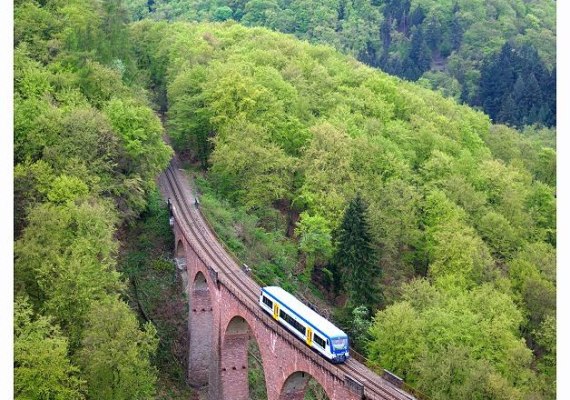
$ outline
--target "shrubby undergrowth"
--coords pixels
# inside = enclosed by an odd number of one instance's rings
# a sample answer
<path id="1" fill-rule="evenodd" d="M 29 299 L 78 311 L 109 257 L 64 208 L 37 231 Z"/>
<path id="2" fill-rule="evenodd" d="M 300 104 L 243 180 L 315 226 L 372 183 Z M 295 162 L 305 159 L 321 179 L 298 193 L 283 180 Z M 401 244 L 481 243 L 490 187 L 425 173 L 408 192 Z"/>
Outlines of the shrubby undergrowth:
<path id="1" fill-rule="evenodd" d="M 423 88 L 376 71 L 323 46 L 313 46 L 261 28 L 248 29 L 235 24 L 193 24 L 140 21 L 131 27 L 141 65 L 149 66 L 148 80 L 166 92 L 168 103 L 168 127 L 177 148 L 189 152 L 208 172 L 209 188 L 203 197 L 219 222 L 217 228 L 237 254 L 256 247 L 261 258 L 251 266 L 285 285 L 295 263 L 281 241 L 265 242 L 272 230 L 261 231 L 267 215 L 282 214 L 281 231 L 294 236 L 300 243 L 296 273 L 301 276 L 306 267 L 315 264 L 316 271 L 338 273 L 333 256 L 340 247 L 339 229 L 349 203 L 358 192 L 367 206 L 365 213 L 382 277 L 374 289 L 384 293 L 384 300 L 369 308 L 386 308 L 377 313 L 368 344 L 372 360 L 401 373 L 405 379 L 425 392 L 441 398 L 470 398 L 470 393 L 493 398 L 552 397 L 555 384 L 551 362 L 553 355 L 548 325 L 554 316 L 555 278 L 548 271 L 553 271 L 555 238 L 555 153 L 538 134 L 521 135 L 506 126 L 493 126 L 487 116 Z M 404 311 L 413 316 L 415 338 L 395 362 L 390 342 L 384 336 L 396 335 L 400 326 L 381 323 L 387 317 Z M 431 368 L 457 349 L 459 368 L 487 371 L 484 380 L 470 375 L 456 382 L 434 382 L 430 377 Z M 420 278 L 423 302 L 410 304 L 402 294 Z M 477 323 L 492 317 L 491 309 L 509 320 L 508 325 Z M 335 250 L 316 252 L 312 243 L 324 243 Z M 476 309 L 467 308 L 483 296 L 487 303 Z M 277 261 L 276 253 L 288 255 L 285 265 Z M 241 230 L 236 214 L 251 228 Z M 298 225 L 291 233 L 290 224 Z"/>
<path id="2" fill-rule="evenodd" d="M 118 248 L 117 229 L 133 222 L 147 206 L 147 194 L 155 186 L 154 179 L 166 165 L 173 151 L 162 140 L 162 126 L 138 80 L 126 29 L 126 20 L 114 2 L 80 1 L 23 1 L 15 2 L 14 105 L 15 299 L 15 359 L 15 399 L 48 398 L 80 399 L 84 398 L 149 399 L 154 397 L 157 371 L 151 362 L 157 346 L 156 330 L 150 322 L 141 326 L 132 310 L 121 300 L 126 285 L 116 270 Z"/>

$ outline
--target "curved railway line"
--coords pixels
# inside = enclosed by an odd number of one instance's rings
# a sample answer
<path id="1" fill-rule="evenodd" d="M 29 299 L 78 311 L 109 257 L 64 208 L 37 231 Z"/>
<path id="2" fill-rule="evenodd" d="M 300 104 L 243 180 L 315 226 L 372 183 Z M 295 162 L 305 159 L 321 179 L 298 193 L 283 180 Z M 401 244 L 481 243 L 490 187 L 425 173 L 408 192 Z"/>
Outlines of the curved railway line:
<path id="1" fill-rule="evenodd" d="M 241 303 L 265 325 L 275 332 L 292 346 L 322 368 L 337 378 L 344 381 L 348 379 L 362 384 L 364 398 L 372 400 L 382 399 L 397 400 L 411 400 L 415 398 L 379 376 L 353 358 L 349 358 L 346 363 L 334 365 L 328 362 L 307 347 L 290 333 L 264 313 L 258 305 L 260 286 L 240 268 L 239 262 L 230 256 L 197 208 L 192 205 L 194 196 L 189 186 L 186 176 L 178 168 L 175 158 L 159 179 L 161 188 L 171 200 L 174 206 L 172 210 L 174 217 L 192 248 L 206 265 L 212 276 L 221 284 L 227 287 L 232 294 Z"/>

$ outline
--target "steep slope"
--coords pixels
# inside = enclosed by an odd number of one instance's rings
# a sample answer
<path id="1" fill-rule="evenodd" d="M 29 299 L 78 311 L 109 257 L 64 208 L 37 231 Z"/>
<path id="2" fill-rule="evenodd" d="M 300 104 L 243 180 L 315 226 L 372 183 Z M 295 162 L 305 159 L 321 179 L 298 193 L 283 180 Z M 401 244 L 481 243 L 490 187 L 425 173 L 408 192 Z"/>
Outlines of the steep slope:
<path id="1" fill-rule="evenodd" d="M 281 32 L 294 34 L 298 38 L 319 44 L 327 44 L 366 63 L 403 78 L 415 81 L 419 79 L 422 85 L 439 89 L 447 95 L 472 105 L 482 107 L 496 121 L 518 126 L 537 123 L 548 126 L 555 126 L 556 80 L 556 2 L 552 0 L 525 1 L 521 0 L 437 0 L 318 0 L 269 1 L 249 0 L 238 1 L 156 0 L 150 5 L 139 0 L 132 0 L 126 3 L 133 20 L 144 18 L 173 21 L 221 21 L 232 19 L 246 26 L 262 26 Z M 513 49 L 527 57 L 525 63 L 531 66 L 530 70 L 516 62 L 510 62 L 514 67 L 503 84 L 511 90 L 519 77 L 522 83 L 518 85 L 535 91 L 525 99 L 528 105 L 488 86 L 484 73 L 490 64 L 505 61 L 501 54 L 506 48 Z M 492 103 L 502 108 L 502 113 L 494 113 L 487 103 Z M 532 88 L 528 82 L 533 79 L 538 80 L 538 87 Z"/>
<path id="2" fill-rule="evenodd" d="M 294 239 L 300 242 L 300 264 L 310 269 L 309 259 L 319 270 L 334 274 L 331 252 L 317 252 L 322 246 L 304 246 L 309 240 L 335 248 L 334 234 L 350 201 L 358 192 L 368 206 L 368 220 L 383 279 L 375 284 L 387 295 L 384 305 L 396 303 L 377 315 L 377 321 L 413 315 L 410 333 L 425 339 L 410 342 L 397 359 L 390 356 L 396 353 L 387 337 L 395 338 L 400 325 L 387 323 L 371 330 L 371 356 L 440 399 L 444 390 L 450 398 L 467 398 L 472 391 L 494 398 L 516 398 L 529 395 L 551 398 L 554 378 L 552 335 L 555 289 L 554 265 L 555 227 L 555 151 L 502 126 L 493 126 L 487 116 L 418 86 L 384 74 L 323 46 L 315 46 L 260 28 L 249 29 L 235 24 L 190 24 L 141 21 L 131 27 L 140 66 L 148 71 L 149 82 L 167 95 L 169 132 L 179 150 L 190 152 L 206 171 L 214 195 L 257 216 L 260 227 L 278 226 L 285 233 L 286 227 L 276 210 L 289 215 L 300 215 Z M 466 374 L 457 382 L 434 382 L 428 373 L 455 349 L 461 355 L 456 362 L 467 371 L 480 371 L 480 376 Z M 271 255 L 265 263 L 280 264 L 279 257 Z M 531 347 L 531 351 L 521 342 L 521 332 Z M 489 335 L 495 321 L 504 321 Z M 427 281 L 406 282 L 424 276 Z"/>

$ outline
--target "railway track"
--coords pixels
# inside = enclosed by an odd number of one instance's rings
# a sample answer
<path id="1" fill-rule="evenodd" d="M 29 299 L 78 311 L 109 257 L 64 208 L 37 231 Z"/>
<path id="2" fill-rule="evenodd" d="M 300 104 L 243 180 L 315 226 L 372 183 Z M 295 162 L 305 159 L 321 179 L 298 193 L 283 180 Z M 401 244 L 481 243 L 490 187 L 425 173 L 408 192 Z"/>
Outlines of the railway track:
<path id="1" fill-rule="evenodd" d="M 159 182 L 164 194 L 171 199 L 174 206 L 173 211 L 174 216 L 182 231 L 194 250 L 222 285 L 227 287 L 234 296 L 267 327 L 276 332 L 292 346 L 337 378 L 344 381 L 347 377 L 363 386 L 363 394 L 365 399 L 376 400 L 411 400 L 415 398 L 384 379 L 353 358 L 349 358 L 344 364 L 331 364 L 311 350 L 268 316 L 258 305 L 258 298 L 261 291 L 260 287 L 251 277 L 244 273 L 239 265 L 239 261 L 231 257 L 218 238 L 202 216 L 197 207 L 193 206 L 194 195 L 191 190 L 186 177 L 178 167 L 177 160 L 173 159 L 167 169 L 159 178 Z"/>

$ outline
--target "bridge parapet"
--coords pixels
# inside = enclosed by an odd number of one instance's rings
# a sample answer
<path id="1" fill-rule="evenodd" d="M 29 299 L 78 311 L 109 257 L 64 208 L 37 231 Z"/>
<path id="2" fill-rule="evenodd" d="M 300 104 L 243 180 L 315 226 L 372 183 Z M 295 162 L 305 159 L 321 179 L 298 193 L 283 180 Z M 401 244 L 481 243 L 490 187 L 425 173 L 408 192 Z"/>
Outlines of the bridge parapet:
<path id="1" fill-rule="evenodd" d="M 171 177 L 161 176 L 161 186 L 177 206 L 172 207 L 173 223 L 176 245 L 176 259 L 177 269 L 184 270 L 187 276 L 189 293 L 189 332 L 190 340 L 188 378 L 198 385 L 209 384 L 209 400 L 248 400 L 242 385 L 235 385 L 235 390 L 224 382 L 223 372 L 228 372 L 227 361 L 229 355 L 222 352 L 243 352 L 243 339 L 235 349 L 224 348 L 225 328 L 236 315 L 246 320 L 259 346 L 269 400 L 289 399 L 283 390 L 286 379 L 298 372 L 310 374 L 324 389 L 330 400 L 351 400 L 374 399 L 408 400 L 413 398 L 372 373 L 354 360 L 340 365 L 333 365 L 314 352 L 274 320 L 258 306 L 259 288 L 234 256 L 226 252 L 197 209 L 185 203 L 183 193 L 188 198 L 189 189 L 181 190 L 175 174 L 170 167 L 166 174 Z M 198 293 L 207 287 L 209 306 L 191 307 L 206 299 Z M 199 288 L 195 282 L 199 273 L 204 281 Z M 241 361 L 240 371 L 245 372 L 242 367 L 247 365 Z M 301 393 L 300 387 L 290 393 Z"/>

